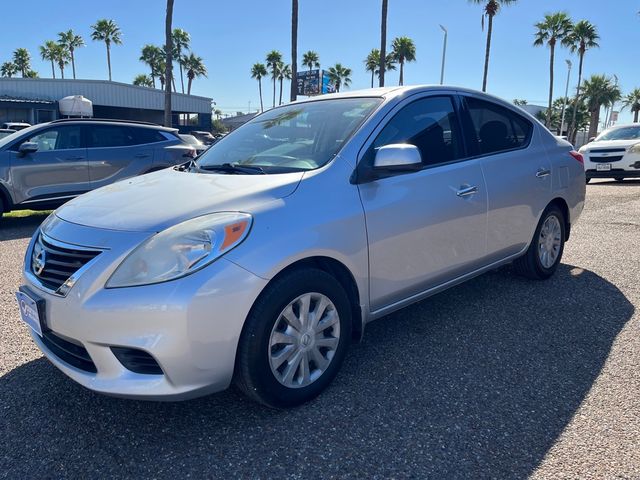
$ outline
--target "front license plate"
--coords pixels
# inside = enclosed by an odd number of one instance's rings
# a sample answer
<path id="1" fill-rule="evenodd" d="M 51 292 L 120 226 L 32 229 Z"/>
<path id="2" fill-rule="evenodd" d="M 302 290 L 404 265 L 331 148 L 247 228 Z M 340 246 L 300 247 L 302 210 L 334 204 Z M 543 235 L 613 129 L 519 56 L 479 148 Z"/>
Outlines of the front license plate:
<path id="1" fill-rule="evenodd" d="M 596 170 L 599 171 L 610 171 L 611 169 L 611 164 L 605 163 L 601 164 L 597 164 L 596 166 Z"/>
<path id="2" fill-rule="evenodd" d="M 42 331 L 40 315 L 37 301 L 33 299 L 28 295 L 21 291 L 15 293 L 16 295 L 22 320 L 39 335 L 42 336 Z"/>

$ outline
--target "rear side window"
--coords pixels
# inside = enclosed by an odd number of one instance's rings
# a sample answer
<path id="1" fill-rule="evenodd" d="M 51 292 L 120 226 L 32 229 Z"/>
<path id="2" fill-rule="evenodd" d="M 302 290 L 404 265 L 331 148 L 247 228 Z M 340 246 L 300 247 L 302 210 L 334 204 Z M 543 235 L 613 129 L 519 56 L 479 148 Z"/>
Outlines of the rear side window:
<path id="1" fill-rule="evenodd" d="M 92 148 L 129 146 L 134 144 L 133 133 L 131 128 L 126 126 L 112 125 L 93 125 L 88 128 L 89 147 Z"/>
<path id="2" fill-rule="evenodd" d="M 461 145 L 461 136 L 454 107 L 450 97 L 443 96 L 441 97 L 429 97 L 414 101 L 398 112 L 387 124 L 377 137 L 367 153 L 367 162 L 372 163 L 375 155 L 375 150 L 383 146 L 393 144 L 410 144 L 416 146 L 420 151 L 424 166 L 430 166 L 449 162 L 463 158 L 464 154 Z"/>
<path id="3" fill-rule="evenodd" d="M 473 127 L 473 133 L 481 154 L 489 154 L 526 147 L 529 143 L 533 128 L 532 124 L 523 117 L 508 109 L 492 103 L 474 98 L 466 98 L 466 102 Z"/>
<path id="4" fill-rule="evenodd" d="M 132 127 L 131 129 L 133 133 L 133 140 L 134 144 L 142 144 L 155 143 L 160 142 L 167 141 L 167 138 L 161 134 L 161 132 L 152 128 Z"/>

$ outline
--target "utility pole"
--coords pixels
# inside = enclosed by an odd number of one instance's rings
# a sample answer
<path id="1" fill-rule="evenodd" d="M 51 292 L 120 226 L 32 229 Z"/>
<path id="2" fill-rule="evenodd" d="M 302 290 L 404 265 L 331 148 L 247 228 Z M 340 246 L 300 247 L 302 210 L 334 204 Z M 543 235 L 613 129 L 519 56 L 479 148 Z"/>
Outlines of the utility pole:
<path id="1" fill-rule="evenodd" d="M 444 78 L 445 64 L 446 56 L 447 42 L 448 32 L 446 28 L 442 25 L 440 25 L 441 30 L 444 32 L 443 49 L 442 58 L 441 71 L 440 82 L 441 86 L 444 82 Z"/>
<path id="2" fill-rule="evenodd" d="M 570 77 L 572 66 L 572 62 L 567 59 L 566 62 L 568 68 L 567 79 L 562 111 L 561 120 L 558 135 L 562 135 L 565 117 L 567 101 Z M 576 106 L 573 108 L 577 108 L 577 104 Z"/>

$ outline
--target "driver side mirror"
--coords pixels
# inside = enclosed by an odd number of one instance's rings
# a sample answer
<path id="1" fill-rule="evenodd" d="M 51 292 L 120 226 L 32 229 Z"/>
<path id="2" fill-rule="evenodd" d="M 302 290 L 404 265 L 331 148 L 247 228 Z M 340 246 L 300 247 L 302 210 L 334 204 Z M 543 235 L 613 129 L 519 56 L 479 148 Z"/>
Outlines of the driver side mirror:
<path id="1" fill-rule="evenodd" d="M 25 142 L 20 145 L 19 149 L 19 153 L 23 156 L 27 155 L 28 154 L 37 152 L 39 147 L 37 143 L 33 142 Z"/>
<path id="2" fill-rule="evenodd" d="M 420 151 L 416 146 L 409 144 L 391 144 L 380 147 L 377 151 L 374 161 L 374 168 L 392 171 L 415 171 L 422 169 L 422 159 Z"/>

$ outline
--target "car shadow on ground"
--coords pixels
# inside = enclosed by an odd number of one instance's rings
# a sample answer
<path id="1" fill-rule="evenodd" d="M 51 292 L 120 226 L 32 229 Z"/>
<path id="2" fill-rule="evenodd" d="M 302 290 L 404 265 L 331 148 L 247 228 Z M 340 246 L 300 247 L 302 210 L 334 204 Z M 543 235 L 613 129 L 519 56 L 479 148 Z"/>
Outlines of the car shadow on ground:
<path id="1" fill-rule="evenodd" d="M 9 240 L 13 240 L 31 237 L 34 232 L 47 217 L 50 212 L 36 212 L 30 215 L 22 217 L 3 216 L 0 220 L 0 241 Z"/>
<path id="2" fill-rule="evenodd" d="M 509 267 L 490 273 L 368 325 L 364 341 L 353 346 L 336 381 L 321 397 L 306 405 L 289 411 L 271 410 L 250 402 L 233 390 L 183 403 L 161 403 L 121 400 L 95 394 L 73 383 L 42 358 L 25 364 L 0 377 L 0 452 L 0 468 L 14 478 L 38 474 L 49 477 L 90 475 L 140 477 L 254 477 L 294 476 L 298 478 L 340 477 L 523 478 L 531 474 L 560 435 L 588 393 L 608 357 L 614 339 L 633 314 L 634 307 L 617 287 L 592 272 L 562 264 L 556 276 L 547 282 L 530 282 L 515 275 Z"/>
<path id="3" fill-rule="evenodd" d="M 626 186 L 624 187 L 640 186 L 640 179 L 626 179 L 622 181 L 609 180 L 609 179 L 604 180 L 592 180 L 588 185 L 597 186 Z"/>

